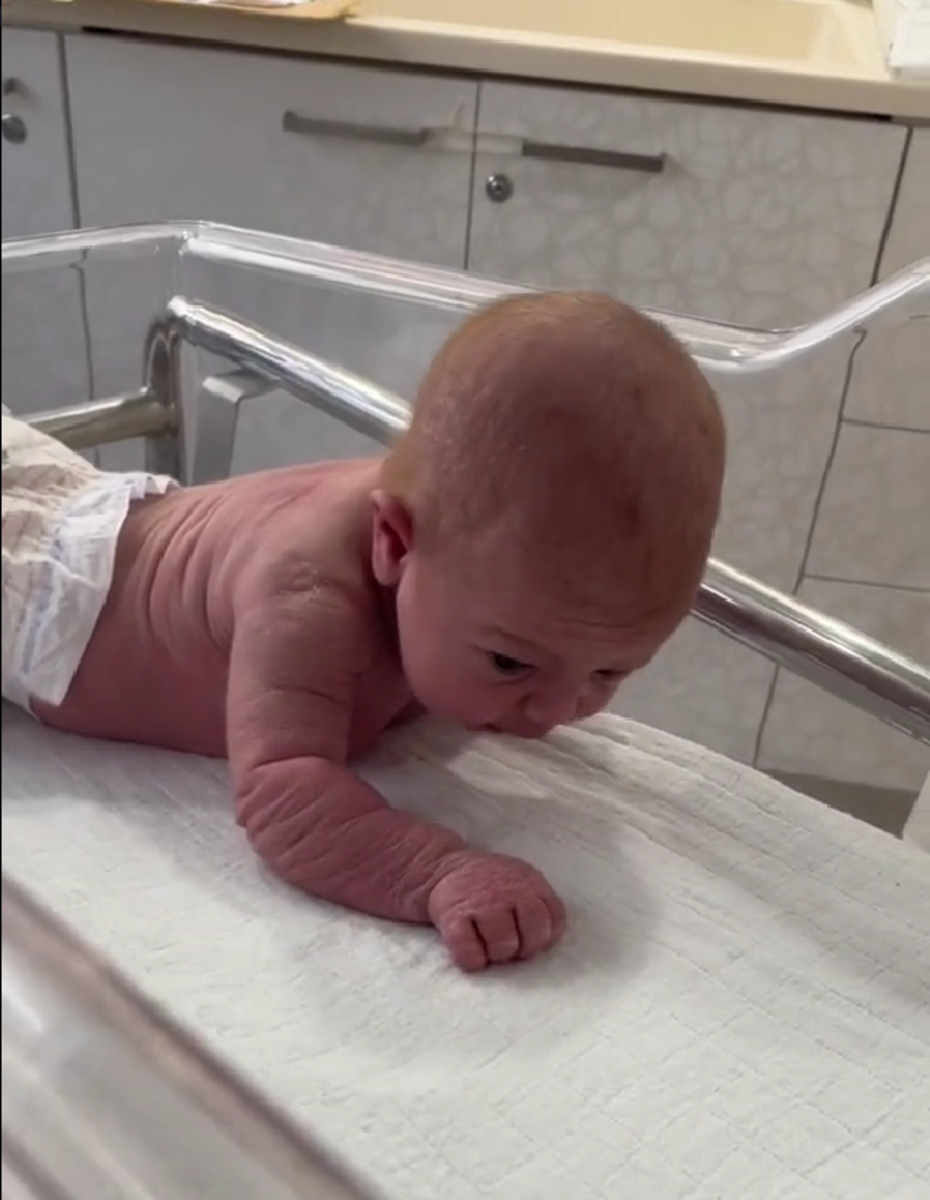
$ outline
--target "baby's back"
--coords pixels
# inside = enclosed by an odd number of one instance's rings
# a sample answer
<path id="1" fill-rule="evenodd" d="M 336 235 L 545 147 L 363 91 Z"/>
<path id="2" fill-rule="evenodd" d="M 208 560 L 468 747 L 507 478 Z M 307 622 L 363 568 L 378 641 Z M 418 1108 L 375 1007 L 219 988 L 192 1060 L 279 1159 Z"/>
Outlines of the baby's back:
<path id="1" fill-rule="evenodd" d="M 35 713 L 44 723 L 84 735 L 132 741 L 214 756 L 226 754 L 225 698 L 236 605 L 245 592 L 260 587 L 264 573 L 293 555 L 295 571 L 306 568 L 307 556 L 320 558 L 320 569 L 354 571 L 355 533 L 363 524 L 376 461 L 356 461 L 293 467 L 254 474 L 139 501 L 130 511 L 118 540 L 111 591 L 65 701 L 57 708 L 35 703 Z"/>

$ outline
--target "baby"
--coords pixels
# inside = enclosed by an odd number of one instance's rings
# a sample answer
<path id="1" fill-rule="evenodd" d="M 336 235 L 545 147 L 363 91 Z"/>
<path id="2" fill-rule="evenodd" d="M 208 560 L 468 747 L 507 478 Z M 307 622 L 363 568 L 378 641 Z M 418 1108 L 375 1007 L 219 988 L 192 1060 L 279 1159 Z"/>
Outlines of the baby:
<path id="1" fill-rule="evenodd" d="M 135 476 L 119 521 L 110 588 L 63 696 L 37 695 L 4 662 L 4 691 L 49 727 L 229 759 L 238 821 L 258 855 L 283 879 L 314 896 L 389 920 L 434 924 L 456 965 L 467 971 L 536 955 L 556 943 L 566 923 L 562 902 L 539 872 L 523 861 L 471 849 L 451 830 L 394 810 L 349 765 L 385 728 L 425 709 L 472 730 L 534 738 L 605 708 L 622 680 L 646 666 L 689 612 L 706 564 L 720 503 L 726 442 L 716 397 L 691 358 L 660 325 L 605 295 L 532 294 L 505 299 L 465 322 L 440 351 L 420 387 L 409 431 L 384 458 L 283 468 L 190 489 Z M 50 547 L 58 524 L 95 487 L 131 477 L 101 474 L 55 443 L 48 453 L 70 460 L 74 494 L 47 524 Z M 4 419 L 4 625 L 18 570 L 8 534 L 8 440 L 24 426 Z"/>

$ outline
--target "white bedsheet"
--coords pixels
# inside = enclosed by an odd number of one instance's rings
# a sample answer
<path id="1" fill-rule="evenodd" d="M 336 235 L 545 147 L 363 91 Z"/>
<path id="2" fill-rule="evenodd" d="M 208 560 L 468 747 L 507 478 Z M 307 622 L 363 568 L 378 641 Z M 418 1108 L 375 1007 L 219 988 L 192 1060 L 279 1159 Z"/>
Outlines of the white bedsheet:
<path id="1" fill-rule="evenodd" d="M 72 739 L 43 730 L 3 707 L 3 863 L 148 989 L 398 1200 L 926 1200 L 930 1193 L 930 857 L 717 756 L 613 717 L 533 747 L 489 738 L 465 750 L 455 734 L 423 725 L 388 738 L 366 771 L 397 804 L 452 823 L 477 842 L 530 858 L 547 871 L 571 907 L 572 927 L 563 947 L 539 963 L 469 978 L 454 972 L 431 931 L 391 926 L 316 904 L 268 878 L 231 821 L 222 764 Z"/>

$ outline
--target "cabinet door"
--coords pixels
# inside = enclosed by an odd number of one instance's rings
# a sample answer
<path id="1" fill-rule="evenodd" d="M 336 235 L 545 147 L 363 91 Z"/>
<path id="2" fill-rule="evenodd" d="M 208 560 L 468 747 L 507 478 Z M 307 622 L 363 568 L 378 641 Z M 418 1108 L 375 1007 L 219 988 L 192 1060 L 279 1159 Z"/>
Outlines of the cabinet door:
<path id="1" fill-rule="evenodd" d="M 907 134 L 888 124 L 518 84 L 484 83 L 480 95 L 469 265 L 475 271 L 549 287 L 597 287 L 638 305 L 765 327 L 795 324 L 815 317 L 870 284 Z M 795 587 L 840 409 L 850 347 L 838 347 L 779 378 L 759 378 L 746 385 L 717 380 L 730 437 L 728 475 L 716 553 L 783 589 Z M 617 704 L 629 714 L 743 758 L 753 759 L 773 675 L 768 664 L 694 623 L 683 629 L 651 668 L 622 691 Z"/>
<path id="2" fill-rule="evenodd" d="M 78 185 L 83 223 L 95 225 L 178 218 L 212 220 L 444 265 L 464 266 L 471 172 L 470 140 L 477 98 L 476 83 L 290 57 L 173 46 L 98 36 L 77 36 L 66 39 Z M 252 278 L 207 271 L 197 282 L 198 294 L 398 389 L 408 391 L 450 322 L 344 293 L 306 293 L 256 272 Z M 90 304 L 98 388 L 111 391 L 135 385 L 145 324 L 165 298 L 158 288 L 128 276 L 124 285 L 93 289 Z M 279 461 L 282 445 L 293 458 L 315 457 L 322 421 L 305 409 L 273 402 L 262 407 L 262 420 L 248 422 L 250 448 L 236 452 L 241 467 Z M 458 150 L 423 132 L 451 127 L 463 130 Z M 336 442 L 349 454 L 363 444 L 345 432 Z M 335 434 L 323 438 L 330 452 Z"/>
<path id="3" fill-rule="evenodd" d="M 3 121 L 2 138 L 2 239 L 70 229 L 74 226 L 69 155 L 59 38 L 54 33 L 4 28 L 2 34 Z"/>
<path id="4" fill-rule="evenodd" d="M 4 28 L 2 32 L 3 121 L 2 136 L 2 235 L 4 239 L 63 230 L 74 226 L 69 149 L 62 82 L 60 40 L 54 33 Z M 87 399 L 89 388 L 81 281 L 78 271 L 60 266 L 52 270 L 4 275 L 2 302 L 2 383 L 4 403 L 16 413 L 29 413 Z"/>
<path id="5" fill-rule="evenodd" d="M 513 84 L 483 83 L 479 109 L 479 153 L 476 167 L 469 267 L 474 270 L 549 286 L 597 286 L 621 294 L 637 304 L 763 327 L 780 327 L 813 318 L 870 284 L 906 138 L 905 130 L 887 123 Z M 504 176 L 512 188 L 500 187 L 488 186 L 491 176 Z M 601 165 L 585 165 L 586 151 L 601 155 Z"/>

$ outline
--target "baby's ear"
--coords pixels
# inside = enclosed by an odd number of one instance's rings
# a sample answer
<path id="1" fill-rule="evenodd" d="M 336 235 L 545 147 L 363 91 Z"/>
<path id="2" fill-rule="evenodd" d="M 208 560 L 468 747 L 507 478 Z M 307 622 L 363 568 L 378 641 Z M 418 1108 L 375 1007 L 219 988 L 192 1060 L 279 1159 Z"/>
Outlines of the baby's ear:
<path id="1" fill-rule="evenodd" d="M 399 583 L 405 563 L 413 545 L 413 518 L 407 506 L 398 498 L 380 490 L 372 492 L 372 568 L 376 579 L 384 586 L 395 586 Z"/>

